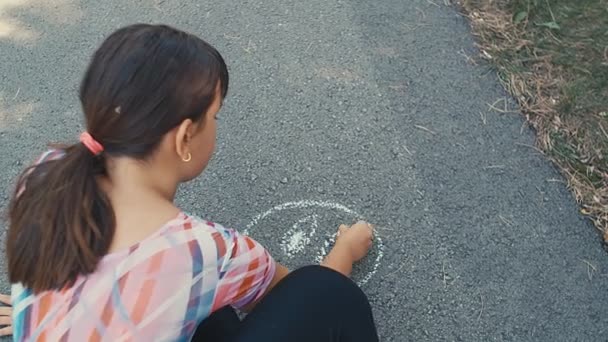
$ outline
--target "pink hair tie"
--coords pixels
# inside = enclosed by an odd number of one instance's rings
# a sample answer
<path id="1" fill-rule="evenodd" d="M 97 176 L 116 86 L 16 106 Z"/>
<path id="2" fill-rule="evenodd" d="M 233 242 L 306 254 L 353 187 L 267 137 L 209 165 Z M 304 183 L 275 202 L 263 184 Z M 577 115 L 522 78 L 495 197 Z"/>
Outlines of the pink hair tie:
<path id="1" fill-rule="evenodd" d="M 83 132 L 80 136 L 80 140 L 90 151 L 90 152 L 96 156 L 103 152 L 104 150 L 103 146 L 98 142 L 87 132 Z"/>

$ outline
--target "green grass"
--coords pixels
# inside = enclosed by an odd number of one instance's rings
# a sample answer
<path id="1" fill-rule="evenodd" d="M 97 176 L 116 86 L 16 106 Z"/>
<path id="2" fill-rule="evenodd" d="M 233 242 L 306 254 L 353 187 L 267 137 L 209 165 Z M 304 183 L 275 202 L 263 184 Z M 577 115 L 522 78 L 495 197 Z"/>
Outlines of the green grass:
<path id="1" fill-rule="evenodd" d="M 518 100 L 524 112 L 538 133 L 539 145 L 563 170 L 584 210 L 608 236 L 608 0 L 462 0 L 481 48 L 496 68 L 503 83 Z"/>
<path id="2" fill-rule="evenodd" d="M 550 56 L 550 62 L 565 80 L 559 85 L 556 112 L 566 125 L 568 132 L 555 132 L 553 147 L 549 152 L 556 157 L 572 164 L 575 171 L 584 176 L 596 188 L 602 185 L 602 177 L 599 173 L 608 171 L 608 137 L 605 131 L 608 127 L 608 26 L 608 0 L 511 0 L 508 6 L 514 15 L 514 21 L 520 20 L 525 27 L 527 36 L 533 40 L 532 48 L 519 50 L 517 58 L 544 55 Z"/>
<path id="3" fill-rule="evenodd" d="M 509 5 L 515 20 L 517 15 L 527 20 L 526 29 L 534 39 L 534 52 L 550 54 L 552 63 L 563 68 L 568 81 L 563 90 L 563 97 L 560 102 L 559 109 L 562 114 L 569 115 L 576 115 L 585 117 L 591 113 L 596 114 L 606 110 L 608 106 L 608 1 L 604 0 L 513 0 Z M 525 54 L 532 51 L 524 51 Z"/>

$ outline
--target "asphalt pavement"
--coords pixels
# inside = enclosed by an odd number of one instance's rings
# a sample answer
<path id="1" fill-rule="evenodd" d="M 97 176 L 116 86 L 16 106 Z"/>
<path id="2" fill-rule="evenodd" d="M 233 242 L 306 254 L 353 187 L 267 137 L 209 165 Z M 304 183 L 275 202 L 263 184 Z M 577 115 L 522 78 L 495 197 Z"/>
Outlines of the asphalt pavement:
<path id="1" fill-rule="evenodd" d="M 442 0 L 306 0 L 179 1 L 173 0 L 94 1 L 90 0 L 0 0 L 0 210 L 6 210 L 15 176 L 52 141 L 75 142 L 83 126 L 76 90 L 89 57 L 105 36 L 119 27 L 136 22 L 165 23 L 197 34 L 217 47 L 227 60 L 231 74 L 231 87 L 225 108 L 220 114 L 217 153 L 205 174 L 181 189 L 178 200 L 185 210 L 247 232 L 268 247 L 279 260 L 292 267 L 317 260 L 331 245 L 331 235 L 338 225 L 363 217 L 378 225 L 378 239 L 371 256 L 358 267 L 354 276 L 371 300 L 382 341 L 598 341 L 606 339 L 608 294 L 608 259 L 595 228 L 583 218 L 561 175 L 534 147 L 534 136 L 488 65 L 473 63 L 470 57 L 478 54 L 465 17 Z M 5 290 L 9 284 L 3 274 L 0 283 Z M 489 111 L 491 103 L 503 111 Z"/>

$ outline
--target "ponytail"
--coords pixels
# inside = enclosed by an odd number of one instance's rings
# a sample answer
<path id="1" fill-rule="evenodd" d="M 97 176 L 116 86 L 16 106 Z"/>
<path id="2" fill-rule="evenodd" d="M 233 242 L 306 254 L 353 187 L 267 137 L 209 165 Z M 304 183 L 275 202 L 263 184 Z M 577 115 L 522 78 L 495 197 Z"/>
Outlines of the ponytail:
<path id="1" fill-rule="evenodd" d="M 103 155 L 94 155 L 84 144 L 77 144 L 65 149 L 65 155 L 61 158 L 42 162 L 25 170 L 19 179 L 16 190 L 12 198 L 9 211 L 9 227 L 6 250 L 7 254 L 9 278 L 11 283 L 19 283 L 37 293 L 48 290 L 56 290 L 71 286 L 80 275 L 86 275 L 94 272 L 100 259 L 108 252 L 115 230 L 115 219 L 113 210 L 107 197 L 98 184 L 97 177 L 105 174 Z"/>

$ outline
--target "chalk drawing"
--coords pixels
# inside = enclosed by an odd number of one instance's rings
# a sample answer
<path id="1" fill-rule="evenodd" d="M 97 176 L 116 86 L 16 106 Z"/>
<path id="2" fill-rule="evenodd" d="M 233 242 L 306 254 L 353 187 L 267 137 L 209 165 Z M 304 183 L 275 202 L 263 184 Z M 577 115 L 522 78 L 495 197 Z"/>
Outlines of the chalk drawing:
<path id="1" fill-rule="evenodd" d="M 310 243 L 311 239 L 315 234 L 318 227 L 318 215 L 311 215 L 297 221 L 290 230 L 286 231 L 281 240 L 280 245 L 283 251 L 288 257 L 292 257 L 303 250 Z M 305 223 L 310 223 L 310 231 L 307 233 L 300 227 Z"/>
<path id="2" fill-rule="evenodd" d="M 291 258 L 308 248 L 311 242 L 311 238 L 317 233 L 318 228 L 318 216 L 314 214 L 300 219 L 289 229 L 282 236 L 279 244 L 284 254 L 289 258 Z M 255 216 L 246 227 L 243 233 L 249 235 L 253 228 L 262 220 L 269 216 L 281 211 L 289 209 L 312 209 L 317 208 L 341 211 L 357 219 L 363 219 L 363 216 L 351 209 L 338 203 L 323 201 L 304 200 L 300 201 L 283 203 Z M 366 284 L 374 275 L 377 271 L 384 254 L 384 245 L 380 236 L 375 233 L 374 242 L 375 248 L 377 248 L 377 254 L 370 271 L 365 274 L 358 282 L 359 286 Z M 315 258 L 316 262 L 321 262 L 334 244 L 336 236 L 334 235 L 323 241 L 323 245 L 318 248 L 318 253 Z"/>
<path id="3" fill-rule="evenodd" d="M 336 233 L 329 238 L 324 240 L 323 242 L 323 246 L 321 246 L 320 253 L 316 258 L 315 260 L 319 263 L 321 263 L 331 248 L 335 243 L 337 237 L 337 233 Z"/>

